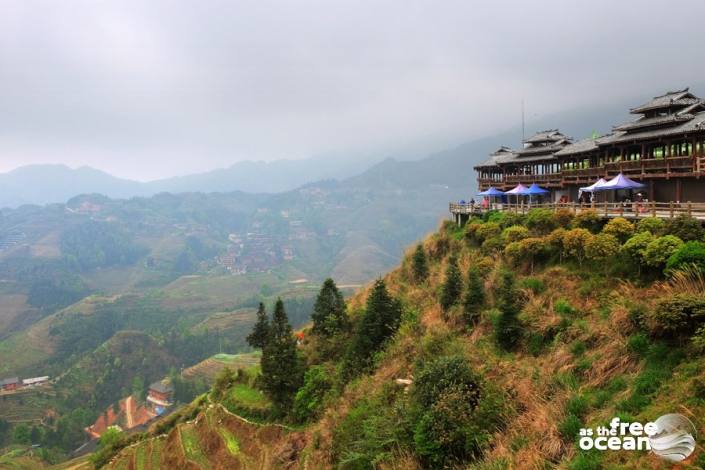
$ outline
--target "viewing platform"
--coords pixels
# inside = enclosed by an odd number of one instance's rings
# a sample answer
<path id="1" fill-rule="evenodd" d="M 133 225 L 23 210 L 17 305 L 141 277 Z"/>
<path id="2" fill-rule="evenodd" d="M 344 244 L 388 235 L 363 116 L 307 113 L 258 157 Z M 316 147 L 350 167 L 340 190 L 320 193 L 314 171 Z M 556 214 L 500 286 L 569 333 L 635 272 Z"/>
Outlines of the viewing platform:
<path id="1" fill-rule="evenodd" d="M 631 202 L 627 203 L 619 202 L 567 203 L 492 203 L 485 207 L 480 204 L 458 203 L 449 203 L 449 210 L 458 224 L 464 224 L 472 214 L 479 215 L 492 210 L 507 211 L 526 215 L 530 209 L 540 208 L 555 211 L 559 209 L 567 209 L 576 214 L 586 210 L 595 210 L 600 217 L 607 218 L 622 217 L 630 219 L 637 219 L 647 217 L 655 217 L 666 219 L 677 217 L 681 215 L 686 215 L 705 222 L 705 203 L 681 202 L 650 202 Z"/>

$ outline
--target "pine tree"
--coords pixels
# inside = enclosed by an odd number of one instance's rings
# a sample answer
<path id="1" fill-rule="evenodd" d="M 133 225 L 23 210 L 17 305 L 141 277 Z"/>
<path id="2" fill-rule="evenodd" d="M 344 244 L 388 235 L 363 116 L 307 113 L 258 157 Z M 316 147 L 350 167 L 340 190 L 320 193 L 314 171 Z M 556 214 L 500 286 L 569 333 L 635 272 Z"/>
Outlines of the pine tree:
<path id="1" fill-rule="evenodd" d="M 359 323 L 345 358 L 343 368 L 343 376 L 347 379 L 369 368 L 375 353 L 382 348 L 384 344 L 398 329 L 401 319 L 401 305 L 399 301 L 390 295 L 383 280 L 379 278 L 375 283 L 366 303 L 366 309 Z"/>
<path id="2" fill-rule="evenodd" d="M 265 345 L 269 332 L 270 326 L 264 304 L 260 302 L 257 314 L 257 320 L 250 335 L 247 336 L 246 340 L 251 347 L 256 348 L 263 349 Z"/>
<path id="3" fill-rule="evenodd" d="M 412 266 L 413 276 L 416 282 L 421 282 L 425 281 L 428 276 L 429 272 L 426 255 L 423 245 L 419 243 L 416 248 L 412 258 Z"/>
<path id="4" fill-rule="evenodd" d="M 475 323 L 483 306 L 485 305 L 485 296 L 484 285 L 478 268 L 474 266 L 470 268 L 468 275 L 468 284 L 463 303 L 463 311 L 466 324 L 469 324 Z"/>
<path id="5" fill-rule="evenodd" d="M 265 392 L 280 412 L 290 409 L 296 392 L 303 383 L 303 368 L 297 352 L 296 342 L 281 299 L 277 299 L 268 337 L 262 353 L 261 364 L 263 388 Z"/>
<path id="6" fill-rule="evenodd" d="M 522 326 L 518 316 L 520 310 L 519 301 L 519 294 L 516 288 L 513 274 L 508 271 L 503 271 L 501 283 L 498 293 L 499 308 L 500 314 L 496 324 L 495 333 L 495 337 L 496 341 L 501 348 L 507 351 L 514 349 L 521 338 L 522 330 Z"/>
<path id="7" fill-rule="evenodd" d="M 348 329 L 348 320 L 344 298 L 332 278 L 327 278 L 323 284 L 315 303 L 312 315 L 313 327 L 312 329 L 313 333 L 326 337 L 330 337 Z"/>
<path id="8" fill-rule="evenodd" d="M 446 278 L 442 288 L 440 303 L 444 312 L 448 311 L 452 306 L 459 302 L 462 294 L 463 285 L 462 278 L 457 262 L 457 258 L 451 255 L 446 272 Z"/>

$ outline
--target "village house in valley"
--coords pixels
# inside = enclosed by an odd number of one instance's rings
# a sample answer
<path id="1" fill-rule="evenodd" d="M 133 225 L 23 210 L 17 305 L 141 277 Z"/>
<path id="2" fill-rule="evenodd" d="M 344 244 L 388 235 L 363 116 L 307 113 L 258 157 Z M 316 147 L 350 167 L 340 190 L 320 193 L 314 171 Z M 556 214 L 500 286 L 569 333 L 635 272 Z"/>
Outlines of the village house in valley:
<path id="1" fill-rule="evenodd" d="M 167 380 L 163 380 L 151 384 L 148 391 L 147 400 L 152 406 L 154 412 L 158 415 L 163 414 L 164 410 L 172 405 L 173 389 L 172 385 Z"/>
<path id="2" fill-rule="evenodd" d="M 705 202 L 705 154 L 705 101 L 686 89 L 668 92 L 630 110 L 636 119 L 614 126 L 611 134 L 575 141 L 556 129 L 540 132 L 526 139 L 519 150 L 503 147 L 491 154 L 487 160 L 475 167 L 480 191 L 493 187 L 503 191 L 512 189 L 519 184 L 527 186 L 535 183 L 549 190 L 549 201 L 556 202 L 562 200 L 577 201 L 579 188 L 592 184 L 600 178 L 610 179 L 620 174 L 645 185 L 642 191 L 647 200 L 665 202 Z"/>

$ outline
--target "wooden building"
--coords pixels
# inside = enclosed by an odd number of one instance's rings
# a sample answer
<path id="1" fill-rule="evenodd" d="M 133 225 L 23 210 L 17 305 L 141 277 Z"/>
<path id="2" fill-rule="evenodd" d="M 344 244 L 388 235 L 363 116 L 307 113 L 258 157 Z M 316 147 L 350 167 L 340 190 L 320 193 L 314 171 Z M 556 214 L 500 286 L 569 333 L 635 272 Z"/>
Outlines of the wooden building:
<path id="1" fill-rule="evenodd" d="M 172 401 L 173 392 L 174 392 L 172 385 L 166 380 L 155 382 L 149 386 L 147 401 L 151 403 L 154 408 L 156 413 L 160 415 L 164 409 L 169 407 L 173 404 Z"/>
<path id="2" fill-rule="evenodd" d="M 475 167 L 480 191 L 493 186 L 506 191 L 520 183 L 527 186 L 536 183 L 552 191 L 551 197 L 554 202 L 566 195 L 571 201 L 577 198 L 579 187 L 591 184 L 600 178 L 611 178 L 621 173 L 646 185 L 645 196 L 651 201 L 680 201 L 705 202 L 705 155 L 705 101 L 686 89 L 655 97 L 646 103 L 630 110 L 636 119 L 613 127 L 612 134 L 575 141 L 556 130 L 543 131 L 525 140 L 520 151 L 504 147 L 491 154 L 489 159 Z"/>
<path id="3" fill-rule="evenodd" d="M 13 377 L 1 380 L 0 381 L 0 389 L 4 391 L 15 391 L 20 387 L 21 383 L 20 379 L 17 377 Z"/>

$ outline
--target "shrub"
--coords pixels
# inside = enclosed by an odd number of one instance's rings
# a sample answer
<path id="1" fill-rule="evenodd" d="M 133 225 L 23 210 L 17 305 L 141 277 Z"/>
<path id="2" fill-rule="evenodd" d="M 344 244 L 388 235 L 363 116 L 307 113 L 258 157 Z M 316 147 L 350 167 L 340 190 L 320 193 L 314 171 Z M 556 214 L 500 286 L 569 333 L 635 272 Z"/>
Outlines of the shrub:
<path id="1" fill-rule="evenodd" d="M 293 408 L 293 416 L 299 422 L 305 422 L 311 419 L 318 417 L 323 409 L 325 396 L 332 389 L 333 385 L 329 379 L 332 375 L 331 371 L 327 371 L 323 366 L 312 366 L 306 373 L 304 377 L 304 384 L 297 392 L 295 396 Z"/>
<path id="2" fill-rule="evenodd" d="M 655 217 L 645 217 L 647 218 L 640 219 L 637 225 L 636 232 L 649 232 L 655 235 L 660 235 L 664 228 L 664 222 L 662 219 Z"/>
<path id="3" fill-rule="evenodd" d="M 555 211 L 553 215 L 554 225 L 560 228 L 565 228 L 569 227 L 573 220 L 574 215 L 570 209 L 564 208 L 560 208 Z"/>
<path id="4" fill-rule="evenodd" d="M 479 222 L 471 222 L 466 225 L 465 230 L 465 236 L 469 239 L 476 242 L 480 241 L 477 235 L 477 230 L 484 224 Z"/>
<path id="5" fill-rule="evenodd" d="M 679 238 L 673 235 L 667 235 L 654 239 L 648 244 L 644 252 L 644 259 L 647 265 L 657 268 L 663 268 L 666 264 L 670 256 L 673 254 L 683 245 L 683 241 Z"/>
<path id="6" fill-rule="evenodd" d="M 586 255 L 585 248 L 588 243 L 593 236 L 586 228 L 575 228 L 565 232 L 562 239 L 563 251 L 565 256 L 574 258 L 581 264 Z"/>
<path id="7" fill-rule="evenodd" d="M 504 243 L 516 242 L 529 237 L 529 231 L 526 227 L 515 225 L 507 228 L 502 231 L 501 237 Z"/>
<path id="8" fill-rule="evenodd" d="M 515 225 L 523 225 L 525 218 L 523 214 L 516 213 L 508 211 L 503 211 L 501 212 L 495 212 L 490 215 L 487 220 L 489 222 L 493 222 L 499 224 L 501 228 L 506 228 Z"/>
<path id="9" fill-rule="evenodd" d="M 547 251 L 547 246 L 543 238 L 532 237 L 511 243 L 505 248 L 505 254 L 515 265 L 525 261 L 530 263 L 532 272 L 534 264 L 536 258 Z"/>
<path id="10" fill-rule="evenodd" d="M 705 296 L 682 293 L 673 295 L 660 299 L 657 304 L 657 307 L 651 315 L 656 324 L 657 333 L 662 333 L 670 336 L 687 335 L 694 333 L 698 326 L 705 322 Z"/>
<path id="11" fill-rule="evenodd" d="M 413 394 L 415 401 L 423 407 L 429 407 L 434 404 L 448 392 L 455 390 L 461 391 L 470 406 L 475 409 L 480 399 L 480 382 L 463 356 L 454 355 L 439 358 L 424 366 L 416 376 L 414 383 Z"/>
<path id="12" fill-rule="evenodd" d="M 490 254 L 494 252 L 498 252 L 502 250 L 504 245 L 502 241 L 499 237 L 493 237 L 495 238 L 490 238 L 486 240 L 482 243 L 481 250 L 482 248 L 483 253 Z"/>
<path id="13" fill-rule="evenodd" d="M 622 247 L 621 251 L 626 254 L 629 259 L 639 266 L 646 265 L 645 256 L 646 248 L 655 238 L 650 231 L 642 231 L 644 232 L 639 232 L 627 240 Z"/>
<path id="14" fill-rule="evenodd" d="M 501 228 L 499 224 L 492 222 L 487 222 L 483 224 L 476 228 L 475 234 L 479 242 L 483 242 L 488 239 L 493 238 L 498 238 L 501 233 Z"/>
<path id="15" fill-rule="evenodd" d="M 563 238 L 566 232 L 565 228 L 559 228 L 552 231 L 546 238 L 547 248 L 550 252 L 558 254 L 560 258 L 562 258 L 563 252 Z"/>
<path id="16" fill-rule="evenodd" d="M 646 334 L 640 332 L 633 335 L 628 338 L 627 349 L 637 357 L 643 357 L 649 352 L 650 342 Z"/>
<path id="17" fill-rule="evenodd" d="M 495 265 L 495 261 L 490 257 L 485 256 L 476 261 L 475 264 L 478 270 L 481 277 L 484 278 L 489 274 Z"/>
<path id="18" fill-rule="evenodd" d="M 520 281 L 520 286 L 525 289 L 531 290 L 535 294 L 539 294 L 545 291 L 546 287 L 545 283 L 540 279 L 532 277 L 528 277 Z"/>
<path id="19" fill-rule="evenodd" d="M 577 438 L 580 430 L 583 426 L 582 420 L 578 417 L 573 414 L 568 414 L 560 425 L 559 427 L 559 431 L 564 439 L 565 440 L 571 442 L 575 441 Z"/>
<path id="20" fill-rule="evenodd" d="M 556 301 L 554 305 L 554 311 L 561 315 L 574 315 L 577 311 L 570 303 L 567 299 L 561 298 Z"/>
<path id="21" fill-rule="evenodd" d="M 414 440 L 416 452 L 427 468 L 447 468 L 479 456 L 483 447 L 490 439 L 491 433 L 500 421 L 499 416 L 502 412 L 501 393 L 489 393 L 486 397 L 481 393 L 482 385 L 479 379 L 469 367 L 467 361 L 461 356 L 451 356 L 437 359 L 425 367 L 417 374 L 412 396 L 415 405 L 421 413 L 414 430 Z"/>
<path id="22" fill-rule="evenodd" d="M 703 229 L 701 222 L 689 216 L 683 214 L 674 218 L 668 219 L 665 224 L 664 233 L 676 236 L 677 237 L 684 241 L 702 241 L 705 236 L 705 229 Z"/>
<path id="23" fill-rule="evenodd" d="M 526 226 L 538 234 L 544 234 L 548 233 L 557 227 L 553 212 L 551 210 L 547 209 L 536 208 L 529 211 L 526 218 Z"/>
<path id="24" fill-rule="evenodd" d="M 677 249 L 668 259 L 666 266 L 666 271 L 671 272 L 677 270 L 683 269 L 689 266 L 694 266 L 705 273 L 705 243 L 693 241 L 688 241 Z"/>
<path id="25" fill-rule="evenodd" d="M 634 225 L 626 219 L 621 217 L 616 218 L 612 219 L 603 227 L 602 233 L 612 235 L 622 243 L 626 241 L 629 237 L 633 235 L 634 231 Z"/>
<path id="26" fill-rule="evenodd" d="M 575 228 L 580 228 L 585 229 L 591 232 L 595 233 L 599 232 L 602 224 L 600 218 L 596 210 L 591 209 L 587 209 L 581 211 L 574 217 L 572 225 Z"/>
<path id="27" fill-rule="evenodd" d="M 618 253 L 620 249 L 620 244 L 616 237 L 610 234 L 604 233 L 599 234 L 588 238 L 587 242 L 584 249 L 586 258 L 596 262 L 604 261 L 612 257 Z"/>

